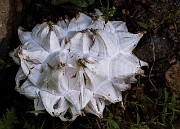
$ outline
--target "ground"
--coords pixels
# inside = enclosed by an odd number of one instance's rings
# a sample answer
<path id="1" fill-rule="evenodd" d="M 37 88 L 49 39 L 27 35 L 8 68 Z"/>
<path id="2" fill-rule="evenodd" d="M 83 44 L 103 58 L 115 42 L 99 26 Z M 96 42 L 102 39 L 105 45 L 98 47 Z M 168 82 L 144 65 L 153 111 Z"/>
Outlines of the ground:
<path id="1" fill-rule="evenodd" d="M 145 77 L 137 76 L 138 82 L 132 85 L 131 89 L 123 93 L 124 103 L 125 109 L 123 109 L 120 103 L 114 104 L 107 106 L 104 112 L 104 118 L 100 119 L 93 115 L 89 115 L 81 117 L 72 122 L 62 122 L 60 119 L 51 117 L 48 113 L 41 113 L 37 116 L 30 112 L 33 110 L 33 101 L 21 95 L 14 90 L 15 84 L 14 78 L 19 67 L 12 60 L 8 55 L 2 60 L 0 60 L 0 112 L 1 116 L 0 123 L 0 129 L 15 128 L 19 129 L 23 128 L 28 129 L 106 129 L 130 129 L 141 129 L 178 128 L 180 113 L 180 99 L 178 96 L 178 91 L 174 91 L 178 88 L 171 88 L 165 75 L 169 68 L 174 65 L 177 65 L 176 70 L 169 73 L 177 73 L 173 78 L 173 86 L 179 83 L 179 73 L 175 72 L 179 69 L 180 51 L 180 4 L 179 0 L 111 0 L 104 1 L 98 0 L 74 0 L 77 2 L 59 3 L 51 4 L 51 1 L 45 0 L 23 0 L 23 5 L 21 2 L 16 4 L 16 9 L 21 11 L 21 21 L 18 21 L 20 25 L 27 30 L 31 30 L 35 25 L 44 21 L 52 21 L 56 22 L 59 17 L 63 17 L 66 15 L 73 17 L 78 10 L 87 13 L 92 12 L 93 8 L 100 8 L 104 13 L 107 19 L 114 20 L 120 20 L 125 21 L 128 27 L 129 31 L 135 33 L 139 31 L 146 31 L 146 33 L 143 37 L 134 51 L 133 51 L 140 59 L 149 63 L 149 67 L 144 67 L 145 73 Z M 20 44 L 18 37 L 17 32 L 14 32 L 11 42 L 10 50 L 12 50 Z M 56 0 L 63 2 L 69 0 Z"/>

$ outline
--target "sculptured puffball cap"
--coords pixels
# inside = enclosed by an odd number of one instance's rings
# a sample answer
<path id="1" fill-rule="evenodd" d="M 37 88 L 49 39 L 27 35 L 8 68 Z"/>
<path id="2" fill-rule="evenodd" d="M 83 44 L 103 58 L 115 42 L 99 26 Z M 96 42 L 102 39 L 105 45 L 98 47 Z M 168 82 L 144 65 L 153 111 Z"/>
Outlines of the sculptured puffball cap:
<path id="1" fill-rule="evenodd" d="M 84 115 L 88 113 L 94 114 L 102 118 L 105 105 L 122 101 L 122 92 L 130 88 L 131 83 L 136 82 L 135 75 L 143 74 L 143 70 L 139 67 L 143 66 L 147 66 L 147 63 L 140 60 L 131 53 L 143 35 L 143 33 L 133 34 L 128 32 L 125 22 L 119 21 L 108 21 L 106 24 L 100 11 L 96 9 L 93 18 L 88 16 L 83 13 L 78 13 L 77 16 L 70 21 L 67 19 L 63 20 L 61 19 L 55 24 L 51 22 L 46 22 L 36 25 L 32 30 L 32 32 L 23 31 L 23 28 L 19 27 L 18 32 L 20 40 L 22 44 L 12 52 L 9 54 L 20 67 L 15 79 L 16 81 L 16 90 L 27 97 L 34 100 L 34 106 L 35 110 L 45 110 L 50 114 L 59 118 L 64 121 L 73 121 L 80 115 Z M 71 113 L 71 117 L 65 117 L 67 112 Z"/>

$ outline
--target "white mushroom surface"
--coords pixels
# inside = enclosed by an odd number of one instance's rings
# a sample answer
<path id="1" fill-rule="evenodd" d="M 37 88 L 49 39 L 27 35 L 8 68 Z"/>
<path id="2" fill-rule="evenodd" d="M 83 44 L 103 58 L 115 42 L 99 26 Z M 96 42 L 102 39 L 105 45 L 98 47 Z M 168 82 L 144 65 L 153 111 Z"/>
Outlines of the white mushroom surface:
<path id="1" fill-rule="evenodd" d="M 23 31 L 21 27 L 18 30 L 19 37 L 22 44 L 16 49 L 10 55 L 20 67 L 15 79 L 16 81 L 16 87 L 17 91 L 29 98 L 34 99 L 34 106 L 35 110 L 45 110 L 50 114 L 59 118 L 64 121 L 74 121 L 79 115 L 83 115 L 87 113 L 92 113 L 102 118 L 105 106 L 111 103 L 122 102 L 122 92 L 130 88 L 131 83 L 136 82 L 135 75 L 142 75 L 144 70 L 141 70 L 140 66 L 147 66 L 147 63 L 140 60 L 132 54 L 132 51 L 135 47 L 143 35 L 143 33 L 133 34 L 129 32 L 124 22 L 120 21 L 107 21 L 106 23 L 98 9 L 97 12 L 92 18 L 82 13 L 78 13 L 76 17 L 69 21 L 67 19 L 63 20 L 59 20 L 57 24 L 50 22 L 46 22 L 36 25 L 32 30 L 32 32 Z M 70 117 L 65 114 L 71 113 Z"/>

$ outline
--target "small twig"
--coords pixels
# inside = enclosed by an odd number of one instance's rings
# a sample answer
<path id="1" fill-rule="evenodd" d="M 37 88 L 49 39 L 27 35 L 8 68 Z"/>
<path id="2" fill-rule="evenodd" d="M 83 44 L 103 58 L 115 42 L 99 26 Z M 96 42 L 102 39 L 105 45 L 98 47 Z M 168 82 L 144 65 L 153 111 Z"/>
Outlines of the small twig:
<path id="1" fill-rule="evenodd" d="M 148 77 L 150 82 L 156 91 L 157 91 L 157 89 L 151 79 L 151 73 L 153 69 L 155 61 L 155 50 L 154 41 L 153 43 L 151 38 L 152 47 L 154 48 L 152 48 L 153 54 L 153 63 L 150 69 L 150 71 Z"/>
<path id="2" fill-rule="evenodd" d="M 125 96 L 124 94 L 124 99 L 123 100 L 125 106 L 127 102 L 127 98 L 129 94 L 129 92 L 126 92 Z"/>
<path id="3" fill-rule="evenodd" d="M 101 0 L 99 1 L 102 8 L 103 5 Z"/>

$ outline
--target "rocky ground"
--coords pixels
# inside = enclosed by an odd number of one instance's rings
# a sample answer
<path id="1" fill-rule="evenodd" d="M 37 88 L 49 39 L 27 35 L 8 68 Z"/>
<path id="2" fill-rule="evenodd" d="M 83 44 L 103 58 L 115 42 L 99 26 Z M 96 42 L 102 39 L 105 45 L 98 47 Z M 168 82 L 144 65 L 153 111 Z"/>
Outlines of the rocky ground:
<path id="1" fill-rule="evenodd" d="M 12 128 L 19 129 L 23 128 L 28 129 L 70 129 L 74 128 L 85 129 L 113 129 L 126 128 L 139 129 L 180 128 L 179 124 L 180 110 L 180 57 L 180 4 L 179 0 L 109 0 L 105 1 L 97 0 L 73 0 L 76 2 L 71 2 L 65 3 L 69 0 L 54 0 L 54 2 L 47 0 L 1 0 L 0 3 L 0 115 L 0 128 L 5 129 L 1 126 L 7 124 L 6 128 L 12 126 Z M 33 111 L 33 102 L 18 93 L 14 90 L 15 84 L 14 79 L 19 66 L 16 65 L 8 55 L 8 53 L 20 44 L 17 33 L 18 26 L 21 26 L 27 30 L 31 30 L 35 25 L 44 21 L 52 21 L 56 22 L 59 17 L 63 17 L 66 15 L 73 17 L 77 11 L 87 12 L 92 12 L 93 8 L 100 8 L 106 15 L 106 19 L 126 21 L 129 31 L 135 33 L 139 31 L 146 31 L 146 33 L 134 51 L 134 54 L 138 56 L 140 59 L 149 63 L 149 68 L 144 68 L 145 72 L 145 77 L 138 77 L 138 84 L 133 84 L 131 90 L 124 92 L 124 104 L 127 110 L 123 110 L 120 104 L 111 105 L 106 108 L 103 119 L 99 119 L 92 115 L 80 117 L 73 122 L 62 122 L 57 118 L 53 118 L 45 112 L 37 116 L 27 111 Z"/>

